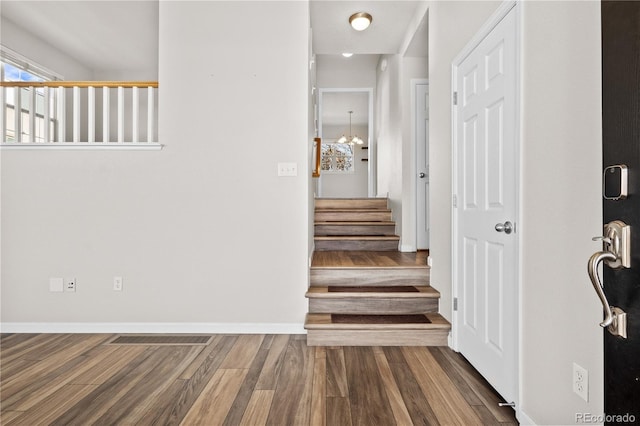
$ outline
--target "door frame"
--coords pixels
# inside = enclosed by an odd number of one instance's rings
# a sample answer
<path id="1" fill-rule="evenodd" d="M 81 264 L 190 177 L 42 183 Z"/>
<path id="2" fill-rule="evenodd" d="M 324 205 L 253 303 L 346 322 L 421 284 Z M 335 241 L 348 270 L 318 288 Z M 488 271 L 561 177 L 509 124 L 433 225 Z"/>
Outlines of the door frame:
<path id="1" fill-rule="evenodd" d="M 457 72 L 460 65 L 505 16 L 515 8 L 515 54 L 516 58 L 515 87 L 515 130 L 516 138 L 514 147 L 516 162 L 515 166 L 516 194 L 515 218 L 517 227 L 514 236 L 517 240 L 515 257 L 516 295 L 516 327 L 517 332 L 515 350 L 515 364 L 517 371 L 510 372 L 515 378 L 516 385 L 515 400 L 515 410 L 517 418 L 523 418 L 520 405 L 522 393 L 522 382 L 519 377 L 522 367 L 522 272 L 521 261 L 522 243 L 521 232 L 523 228 L 521 202 L 521 146 L 522 142 L 521 123 L 521 93 L 522 47 L 521 42 L 522 18 L 519 0 L 510 0 L 503 2 L 481 27 L 461 51 L 453 60 L 451 66 L 451 132 L 452 154 L 452 203 L 451 214 L 452 232 L 451 257 L 452 295 L 451 304 L 452 327 L 450 341 L 450 346 L 457 352 L 459 347 L 458 334 L 461 318 L 457 310 L 457 301 L 461 294 L 458 273 L 457 247 L 458 225 L 458 210 L 455 206 L 457 194 L 459 166 L 457 162 L 457 146 L 458 142 L 457 125 L 457 106 L 453 101 L 456 92 L 460 92 L 457 86 Z"/>
<path id="2" fill-rule="evenodd" d="M 410 80 L 410 99 L 412 111 L 411 112 L 411 137 L 413 157 L 413 181 L 414 185 L 413 196 L 414 213 L 415 241 L 415 247 L 411 247 L 414 249 L 418 249 L 418 223 L 419 219 L 418 208 L 418 189 L 419 180 L 417 176 L 418 147 L 417 134 L 417 100 L 416 93 L 418 85 L 426 85 L 429 87 L 429 78 L 416 78 Z M 429 136 L 427 132 L 427 148 L 428 150 Z"/>
<path id="3" fill-rule="evenodd" d="M 374 127 L 373 102 L 373 88 L 318 88 L 318 137 L 323 139 L 322 128 L 323 100 L 324 93 L 366 93 L 368 96 L 368 160 L 367 164 L 368 170 L 368 197 L 375 197 L 377 190 L 377 180 L 376 141 L 373 132 Z M 322 174 L 318 180 L 317 189 L 317 196 L 322 197 Z"/>

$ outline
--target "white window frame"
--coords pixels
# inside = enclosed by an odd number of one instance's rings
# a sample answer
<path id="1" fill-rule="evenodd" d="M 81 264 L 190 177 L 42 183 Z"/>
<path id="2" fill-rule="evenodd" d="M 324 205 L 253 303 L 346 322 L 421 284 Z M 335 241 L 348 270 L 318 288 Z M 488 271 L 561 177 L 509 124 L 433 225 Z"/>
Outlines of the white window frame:
<path id="1" fill-rule="evenodd" d="M 356 171 L 356 152 L 353 144 L 345 143 L 340 143 L 336 141 L 322 142 L 323 147 L 327 145 L 334 145 L 338 146 L 343 145 L 351 146 L 351 162 L 352 166 L 350 170 L 342 170 L 334 169 L 326 170 L 322 168 L 325 155 L 324 154 L 324 149 L 321 149 L 321 156 L 322 154 L 320 172 L 328 174 L 354 174 Z M 331 155 L 331 164 L 335 167 L 337 155 Z"/>

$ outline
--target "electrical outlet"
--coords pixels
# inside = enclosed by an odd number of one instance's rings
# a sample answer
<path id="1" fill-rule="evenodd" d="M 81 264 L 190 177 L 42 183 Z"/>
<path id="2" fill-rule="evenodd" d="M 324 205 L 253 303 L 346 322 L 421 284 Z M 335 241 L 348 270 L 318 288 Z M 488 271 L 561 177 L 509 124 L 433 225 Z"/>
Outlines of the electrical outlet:
<path id="1" fill-rule="evenodd" d="M 588 371 L 575 363 L 573 363 L 573 391 L 588 403 Z"/>
<path id="2" fill-rule="evenodd" d="M 76 282 L 75 278 L 66 278 L 65 281 L 64 287 L 66 292 L 75 292 L 76 290 Z"/>
<path id="3" fill-rule="evenodd" d="M 433 257 L 429 256 L 427 258 L 427 266 L 432 267 L 432 262 L 433 264 L 432 258 Z"/>
<path id="4" fill-rule="evenodd" d="M 122 291 L 123 289 L 123 278 L 118 276 L 115 276 L 113 280 L 113 290 L 116 291 Z"/>

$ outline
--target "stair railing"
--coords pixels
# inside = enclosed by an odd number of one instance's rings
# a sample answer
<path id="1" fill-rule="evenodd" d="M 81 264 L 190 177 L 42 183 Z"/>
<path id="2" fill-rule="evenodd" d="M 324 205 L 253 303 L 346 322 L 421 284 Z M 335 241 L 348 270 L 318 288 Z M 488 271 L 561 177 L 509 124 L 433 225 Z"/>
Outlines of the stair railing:
<path id="1" fill-rule="evenodd" d="M 315 162 L 313 171 L 312 172 L 312 178 L 316 178 L 320 177 L 321 165 L 322 147 L 321 138 L 314 138 L 315 150 L 314 158 Z"/>
<path id="2" fill-rule="evenodd" d="M 158 82 L 152 81 L 64 81 L 30 82 L 2 81 L 0 85 L 0 142 L 2 146 L 43 145 L 91 145 L 95 146 L 114 145 L 157 145 L 157 94 Z M 146 111 L 146 132 L 142 141 L 141 114 Z M 96 106 L 102 105 L 101 120 L 97 119 Z M 116 90 L 116 106 L 111 103 L 112 89 Z M 102 129 L 102 137 L 100 141 L 96 136 L 99 123 Z M 146 102 L 140 93 L 146 89 Z M 130 108 L 124 102 L 130 97 Z M 130 110 L 130 114 L 125 115 L 126 109 Z M 103 99 L 97 101 L 96 94 Z M 12 123 L 7 123 L 9 115 Z M 66 137 L 69 132 L 72 138 Z M 112 116 L 115 111 L 115 121 Z"/>

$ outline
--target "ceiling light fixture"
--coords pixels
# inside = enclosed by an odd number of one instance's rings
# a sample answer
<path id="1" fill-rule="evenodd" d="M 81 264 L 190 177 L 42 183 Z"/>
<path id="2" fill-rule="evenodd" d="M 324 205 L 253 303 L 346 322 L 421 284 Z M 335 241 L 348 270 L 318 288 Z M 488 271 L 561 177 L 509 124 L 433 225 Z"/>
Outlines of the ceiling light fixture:
<path id="1" fill-rule="evenodd" d="M 349 22 L 354 29 L 358 31 L 362 31 L 368 28 L 372 21 L 372 17 L 369 13 L 363 12 L 359 12 L 354 14 L 349 17 Z"/>
<path id="2" fill-rule="evenodd" d="M 342 53 L 342 56 L 346 58 L 349 58 L 353 56 L 353 53 L 352 53 L 344 52 L 346 53 Z"/>
<path id="3" fill-rule="evenodd" d="M 349 124 L 350 128 L 349 133 L 350 134 L 349 138 L 345 137 L 345 135 L 343 135 L 336 141 L 339 143 L 345 143 L 362 145 L 365 142 L 360 138 L 356 136 L 358 135 L 351 136 L 352 132 L 351 131 L 351 120 L 353 112 L 354 111 L 348 111 L 349 115 Z"/>

